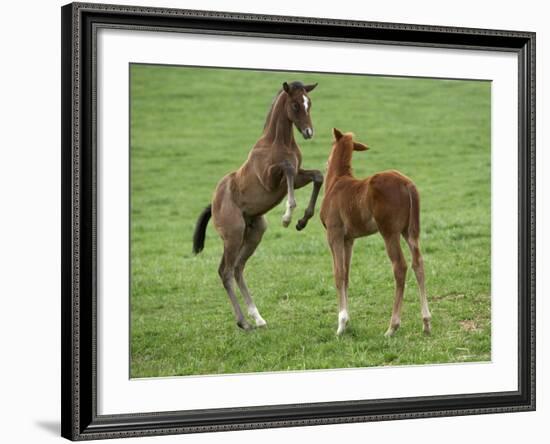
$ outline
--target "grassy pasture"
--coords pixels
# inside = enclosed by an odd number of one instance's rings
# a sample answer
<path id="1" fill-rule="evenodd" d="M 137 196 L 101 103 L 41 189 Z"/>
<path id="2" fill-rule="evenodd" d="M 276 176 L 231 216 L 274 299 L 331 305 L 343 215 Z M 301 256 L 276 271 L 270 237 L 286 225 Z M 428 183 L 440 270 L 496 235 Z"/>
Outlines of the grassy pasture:
<path id="1" fill-rule="evenodd" d="M 483 361 L 490 360 L 491 341 L 490 306 L 490 82 L 254 71 L 131 65 L 131 377 L 145 377 Z M 331 145 L 331 127 L 355 132 L 357 139 L 372 147 L 367 153 L 355 153 L 353 163 L 356 176 L 363 177 L 385 169 L 398 169 L 415 181 L 421 194 L 421 235 L 433 331 L 430 337 L 423 336 L 417 285 L 412 270 L 408 272 L 401 328 L 392 339 L 383 336 L 390 319 L 394 284 L 392 270 L 379 234 L 356 241 L 350 279 L 350 322 L 344 337 L 336 338 L 337 302 L 332 275 L 332 261 L 318 213 L 303 232 L 281 227 L 282 205 L 267 215 L 269 227 L 258 250 L 248 263 L 245 275 L 257 305 L 269 326 L 246 333 L 235 327 L 231 306 L 216 272 L 223 247 L 212 225 L 208 226 L 205 250 L 195 258 L 190 251 L 195 220 L 209 200 L 219 178 L 240 166 L 260 134 L 272 99 L 283 81 L 299 80 L 320 85 L 311 94 L 315 137 L 307 142 L 297 135 L 306 167 L 324 170 Z M 312 188 L 298 190 L 294 222 L 302 215 Z M 411 257 L 403 242 L 408 263 Z"/>

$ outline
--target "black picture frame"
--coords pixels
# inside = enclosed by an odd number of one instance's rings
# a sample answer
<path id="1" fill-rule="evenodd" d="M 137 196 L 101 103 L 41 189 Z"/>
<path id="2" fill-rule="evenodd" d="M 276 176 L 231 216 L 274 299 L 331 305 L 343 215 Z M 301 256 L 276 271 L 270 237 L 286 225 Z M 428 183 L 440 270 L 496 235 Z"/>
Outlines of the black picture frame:
<path id="1" fill-rule="evenodd" d="M 71 440 L 93 439 L 339 423 L 524 411 L 535 410 L 535 33 L 527 32 L 352 21 L 314 18 L 275 16 L 79 3 L 62 6 L 61 61 L 62 143 L 62 329 L 62 436 Z M 518 391 L 357 401 L 145 413 L 102 416 L 97 414 L 96 347 L 96 219 L 95 74 L 95 32 L 98 27 L 108 27 L 216 34 L 418 46 L 513 52 L 517 54 L 519 67 L 518 208 L 519 219 L 518 244 L 519 249 L 518 286 Z"/>

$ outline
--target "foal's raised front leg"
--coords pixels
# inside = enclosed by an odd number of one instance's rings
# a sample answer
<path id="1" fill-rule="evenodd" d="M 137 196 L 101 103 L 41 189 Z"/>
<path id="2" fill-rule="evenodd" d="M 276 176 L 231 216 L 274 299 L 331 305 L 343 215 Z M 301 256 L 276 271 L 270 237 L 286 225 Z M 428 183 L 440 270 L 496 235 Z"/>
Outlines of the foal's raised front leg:
<path id="1" fill-rule="evenodd" d="M 323 183 L 323 174 L 318 170 L 306 170 L 300 169 L 296 177 L 295 184 L 295 189 L 301 188 L 309 183 L 313 182 L 313 188 L 309 203 L 304 213 L 304 217 L 297 222 L 296 229 L 299 231 L 306 227 L 309 220 L 313 217 L 315 209 L 316 201 Z"/>
<path id="2" fill-rule="evenodd" d="M 291 221 L 293 212 L 296 207 L 296 203 L 294 193 L 294 185 L 296 173 L 294 166 L 288 161 L 283 161 L 280 165 L 286 178 L 287 186 L 287 195 L 286 210 L 282 218 L 282 223 L 284 227 L 288 227 Z"/>

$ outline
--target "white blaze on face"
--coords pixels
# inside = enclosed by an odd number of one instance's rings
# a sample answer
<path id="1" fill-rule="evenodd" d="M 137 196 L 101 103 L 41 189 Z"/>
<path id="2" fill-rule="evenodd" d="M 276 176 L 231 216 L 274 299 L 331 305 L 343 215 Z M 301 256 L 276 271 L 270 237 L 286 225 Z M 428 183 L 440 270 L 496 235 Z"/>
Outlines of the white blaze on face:
<path id="1" fill-rule="evenodd" d="M 306 95 L 304 93 L 303 98 L 304 107 L 306 114 L 308 111 L 308 99 Z"/>

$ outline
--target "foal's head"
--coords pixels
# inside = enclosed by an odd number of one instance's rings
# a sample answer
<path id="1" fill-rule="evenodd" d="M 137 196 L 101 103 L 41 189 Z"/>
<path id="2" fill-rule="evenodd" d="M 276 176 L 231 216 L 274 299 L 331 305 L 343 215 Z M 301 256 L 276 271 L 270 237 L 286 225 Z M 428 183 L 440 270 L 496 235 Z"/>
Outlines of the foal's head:
<path id="1" fill-rule="evenodd" d="M 365 151 L 369 149 L 367 145 L 354 140 L 354 134 L 350 132 L 348 133 L 343 133 L 338 128 L 333 128 L 333 133 L 334 139 L 332 149 L 327 162 L 327 184 L 333 176 L 352 175 L 351 164 L 351 160 L 353 151 Z"/>
<path id="2" fill-rule="evenodd" d="M 298 81 L 290 83 L 284 82 L 283 87 L 284 93 L 286 93 L 288 97 L 286 103 L 286 112 L 289 119 L 301 133 L 305 139 L 309 139 L 313 137 L 313 128 L 310 115 L 311 105 L 311 100 L 307 94 L 317 86 L 317 84 L 305 85 Z"/>
<path id="3" fill-rule="evenodd" d="M 361 143 L 354 140 L 354 134 L 350 132 L 344 133 L 337 128 L 333 128 L 334 143 L 333 147 L 339 146 L 350 151 L 365 151 L 369 149 L 367 145 Z"/>

